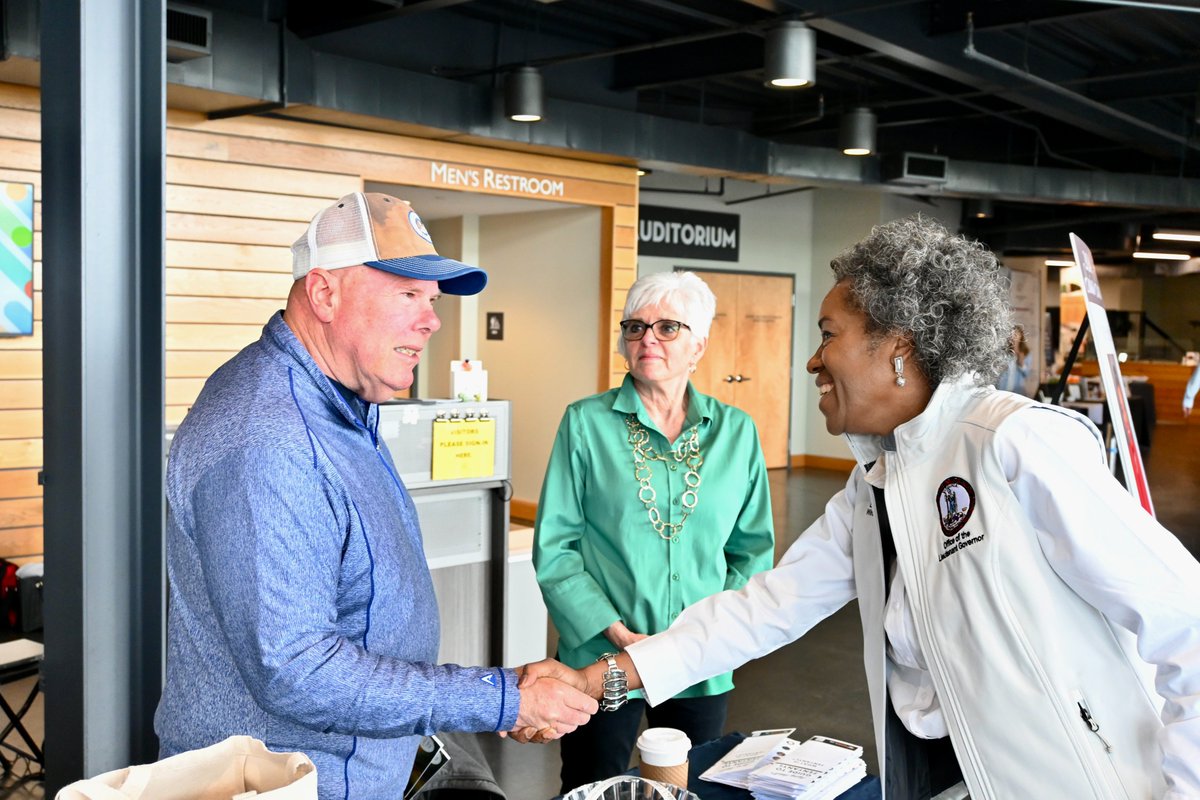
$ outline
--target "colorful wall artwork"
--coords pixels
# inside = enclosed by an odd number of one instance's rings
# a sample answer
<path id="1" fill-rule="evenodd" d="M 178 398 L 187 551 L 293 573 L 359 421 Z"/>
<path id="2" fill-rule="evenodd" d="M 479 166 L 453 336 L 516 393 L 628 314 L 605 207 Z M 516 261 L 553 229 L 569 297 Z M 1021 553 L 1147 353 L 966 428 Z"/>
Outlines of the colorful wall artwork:
<path id="1" fill-rule="evenodd" d="M 31 335 L 33 331 L 33 226 L 34 188 L 31 184 L 0 181 L 0 335 Z"/>

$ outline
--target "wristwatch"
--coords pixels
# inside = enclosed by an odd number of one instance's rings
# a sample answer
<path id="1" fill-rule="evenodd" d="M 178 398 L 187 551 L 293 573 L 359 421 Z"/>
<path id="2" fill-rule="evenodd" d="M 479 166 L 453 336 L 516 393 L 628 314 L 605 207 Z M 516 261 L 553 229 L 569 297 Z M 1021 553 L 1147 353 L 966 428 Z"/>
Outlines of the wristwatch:
<path id="1" fill-rule="evenodd" d="M 616 660 L 617 654 L 609 652 L 600 656 L 597 661 L 607 663 L 607 669 L 603 674 L 603 692 L 600 701 L 600 710 L 608 712 L 616 711 L 628 702 L 628 685 L 626 672 L 618 666 Z"/>

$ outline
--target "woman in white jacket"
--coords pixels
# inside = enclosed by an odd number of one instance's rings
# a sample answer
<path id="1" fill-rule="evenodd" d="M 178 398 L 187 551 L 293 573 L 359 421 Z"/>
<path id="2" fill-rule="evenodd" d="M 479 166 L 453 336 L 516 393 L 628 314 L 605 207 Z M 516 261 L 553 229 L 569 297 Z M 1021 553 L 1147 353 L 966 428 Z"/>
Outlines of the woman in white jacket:
<path id="1" fill-rule="evenodd" d="M 821 306 L 819 348 L 809 361 L 829 433 L 846 436 L 860 465 L 774 569 L 755 576 L 743 589 L 716 594 L 688 608 L 667 631 L 630 646 L 614 662 L 653 704 L 711 674 L 723 672 L 793 641 L 850 600 L 857 598 L 864 628 L 864 660 L 887 799 L 926 798 L 962 780 L 973 799 L 1134 800 L 1200 798 L 1200 564 L 1109 474 L 1097 430 L 1082 416 L 990 387 L 1004 363 L 1011 322 L 1004 279 L 991 252 L 917 216 L 882 226 L 832 263 L 836 282 Z M 574 677 L 592 696 L 623 691 L 612 666 L 604 660 Z"/>

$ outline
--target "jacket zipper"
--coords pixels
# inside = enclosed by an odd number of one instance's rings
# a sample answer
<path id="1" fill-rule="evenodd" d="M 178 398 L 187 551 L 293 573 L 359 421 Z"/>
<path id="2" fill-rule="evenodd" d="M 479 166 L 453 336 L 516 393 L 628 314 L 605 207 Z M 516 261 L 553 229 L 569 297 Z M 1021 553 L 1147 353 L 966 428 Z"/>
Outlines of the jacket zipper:
<path id="1" fill-rule="evenodd" d="M 1108 765 L 1111 770 L 1105 782 L 1110 792 L 1119 797 L 1129 799 L 1129 793 L 1116 768 L 1113 756 L 1114 748 L 1110 741 L 1101 732 L 1101 727 L 1098 721 L 1094 717 L 1086 700 L 1080 691 L 1074 690 L 1072 694 L 1072 699 L 1079 717 L 1087 728 L 1101 744 L 1108 759 Z"/>
<path id="2" fill-rule="evenodd" d="M 1080 717 L 1092 732 L 1101 742 L 1106 752 L 1112 754 L 1113 748 L 1109 742 L 1100 732 L 1100 725 L 1094 718 L 1082 698 L 1078 698 L 1076 704 L 1079 710 Z"/>

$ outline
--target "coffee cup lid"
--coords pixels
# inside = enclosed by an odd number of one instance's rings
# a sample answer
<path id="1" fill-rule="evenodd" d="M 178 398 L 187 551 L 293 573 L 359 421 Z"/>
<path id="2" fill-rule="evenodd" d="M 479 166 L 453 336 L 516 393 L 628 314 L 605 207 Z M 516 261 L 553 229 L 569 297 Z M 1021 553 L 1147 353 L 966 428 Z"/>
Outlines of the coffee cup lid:
<path id="1" fill-rule="evenodd" d="M 682 731 L 672 728 L 647 728 L 638 739 L 637 744 L 642 762 L 654 766 L 672 766 L 686 762 L 691 746 L 690 738 Z"/>

